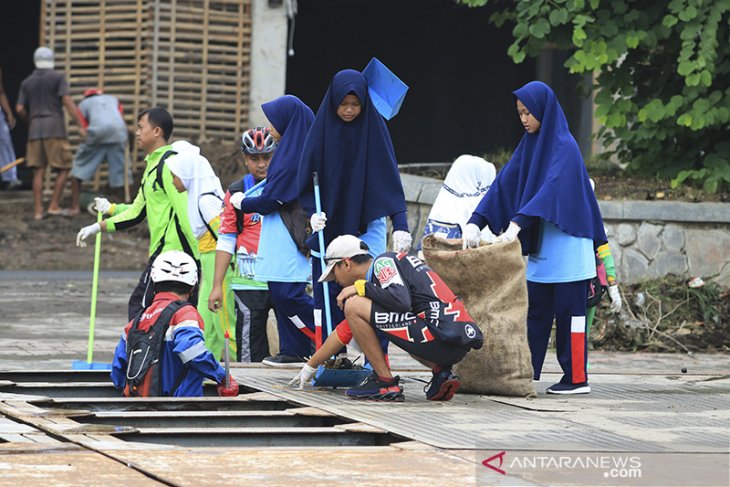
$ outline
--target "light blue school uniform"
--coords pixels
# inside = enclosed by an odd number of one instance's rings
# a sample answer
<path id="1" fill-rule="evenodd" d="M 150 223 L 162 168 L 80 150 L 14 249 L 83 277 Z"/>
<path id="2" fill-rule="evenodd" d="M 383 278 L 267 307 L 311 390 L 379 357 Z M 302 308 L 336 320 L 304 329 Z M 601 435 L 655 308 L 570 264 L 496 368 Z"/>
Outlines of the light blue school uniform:
<path id="1" fill-rule="evenodd" d="M 358 237 L 369 246 L 369 254 L 375 258 L 386 252 L 387 240 L 387 231 L 386 218 L 382 217 L 372 221 L 367 225 L 366 232 Z"/>
<path id="2" fill-rule="evenodd" d="M 540 283 L 560 283 L 580 281 L 590 279 L 596 276 L 596 267 L 594 247 L 592 239 L 576 237 L 562 231 L 554 224 L 540 219 L 540 239 L 537 252 L 528 256 L 526 276 L 528 281 Z"/>
<path id="3" fill-rule="evenodd" d="M 259 243 L 259 253 L 256 263 L 255 280 L 262 281 L 287 282 L 307 282 L 311 280 L 311 266 L 310 259 L 306 258 L 298 249 L 283 221 L 278 211 L 264 215 Z"/>

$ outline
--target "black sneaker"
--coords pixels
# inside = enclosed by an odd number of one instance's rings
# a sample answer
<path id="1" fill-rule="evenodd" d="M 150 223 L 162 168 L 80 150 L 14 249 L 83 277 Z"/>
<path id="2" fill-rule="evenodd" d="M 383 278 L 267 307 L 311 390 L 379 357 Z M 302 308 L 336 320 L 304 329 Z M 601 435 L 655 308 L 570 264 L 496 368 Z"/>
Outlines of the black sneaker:
<path id="1" fill-rule="evenodd" d="M 287 368 L 291 368 L 302 367 L 305 363 L 304 359 L 300 357 L 278 354 L 275 356 L 270 356 L 263 359 L 262 362 L 264 364 L 272 367 Z"/>
<path id="2" fill-rule="evenodd" d="M 579 394 L 587 394 L 591 392 L 590 387 L 587 382 L 577 384 L 570 384 L 558 383 L 551 386 L 547 388 L 546 393 L 549 394 L 574 395 Z"/>
<path id="3" fill-rule="evenodd" d="M 425 391 L 427 400 L 438 401 L 448 401 L 453 398 L 454 395 L 461 385 L 460 378 L 452 372 L 451 368 L 442 368 L 439 372 L 433 371 L 432 379 L 423 390 Z"/>
<path id="4" fill-rule="evenodd" d="M 383 401 L 389 401 L 400 402 L 404 400 L 403 389 L 399 384 L 399 378 L 397 375 L 387 382 L 379 379 L 378 375 L 372 372 L 360 385 L 352 387 L 345 392 L 346 396 L 355 399 Z"/>

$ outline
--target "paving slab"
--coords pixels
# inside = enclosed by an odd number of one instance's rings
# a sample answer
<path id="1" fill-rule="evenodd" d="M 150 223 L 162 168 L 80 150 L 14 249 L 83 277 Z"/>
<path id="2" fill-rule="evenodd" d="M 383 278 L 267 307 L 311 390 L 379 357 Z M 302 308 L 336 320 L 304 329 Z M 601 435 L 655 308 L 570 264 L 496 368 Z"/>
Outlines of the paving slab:
<path id="1" fill-rule="evenodd" d="M 546 396 L 545 389 L 561 377 L 553 351 L 549 352 L 542 382 L 536 383 L 537 399 L 457 394 L 451 403 L 426 402 L 422 389 L 431 374 L 401 351 L 392 349 L 391 361 L 404 381 L 406 401 L 400 404 L 362 403 L 345 399 L 343 390 L 297 390 L 286 385 L 297 369 L 276 370 L 259 365 L 233 364 L 233 374 L 241 384 L 263 392 L 246 395 L 273 411 L 308 408 L 397 435 L 401 442 L 378 447 L 236 448 L 192 448 L 136 443 L 109 436 L 107 428 L 72 425 L 73 418 L 54 412 L 52 404 L 39 398 L 38 407 L 52 408 L 44 414 L 26 410 L 28 417 L 46 420 L 66 436 L 52 437 L 12 418 L 0 419 L 0 485 L 15 485 L 24 477 L 26 485 L 41 485 L 53 473 L 55 485 L 81 485 L 95 470 L 110 475 L 108 485 L 120 484 L 116 480 L 151 482 L 155 476 L 169 484 L 283 485 L 301 481 L 373 485 L 394 481 L 403 485 L 730 485 L 730 356 L 726 354 L 658 354 L 589 352 L 591 394 L 579 397 Z M 73 360 L 86 358 L 91 273 L 0 273 L 0 370 L 41 370 L 34 382 L 42 382 L 44 369 L 69 369 Z M 137 274 L 107 274 L 100 283 L 94 361 L 109 362 L 126 318 L 127 299 L 138 278 Z M 70 410 L 112 411 L 120 406 L 115 398 L 91 397 L 68 403 Z M 0 387 L 13 393 L 0 393 L 0 402 L 11 404 L 32 400 L 32 396 L 17 393 L 9 378 Z M 589 462 L 631 462 L 637 456 L 641 467 L 615 471 Z M 589 463 L 587 468 L 574 467 L 578 460 Z M 125 465 L 137 465 L 147 476 Z"/>
<path id="2" fill-rule="evenodd" d="M 426 380 L 430 374 L 415 372 L 403 374 L 406 401 L 402 403 L 375 403 L 354 401 L 346 398 L 342 390 L 311 389 L 303 390 L 287 387 L 287 380 L 292 373 L 259 369 L 234 369 L 234 377 L 242 384 L 265 391 L 288 400 L 315 407 L 376 426 L 411 439 L 444 449 L 492 449 L 582 451 L 689 452 L 727 452 L 730 440 L 730 377 L 709 381 L 693 376 L 670 378 L 662 376 L 597 375 L 592 378 L 593 392 L 589 395 L 569 397 L 546 395 L 543 387 L 537 386 L 539 396 L 533 399 L 457 394 L 452 401 L 444 403 L 426 401 L 421 380 Z M 558 374 L 546 374 L 546 386 L 559 379 Z"/>
<path id="3" fill-rule="evenodd" d="M 6 443 L 0 445 L 0 485 L 7 486 L 79 486 L 109 486 L 113 485 L 158 486 L 162 484 L 107 457 L 72 444 L 49 444 Z"/>

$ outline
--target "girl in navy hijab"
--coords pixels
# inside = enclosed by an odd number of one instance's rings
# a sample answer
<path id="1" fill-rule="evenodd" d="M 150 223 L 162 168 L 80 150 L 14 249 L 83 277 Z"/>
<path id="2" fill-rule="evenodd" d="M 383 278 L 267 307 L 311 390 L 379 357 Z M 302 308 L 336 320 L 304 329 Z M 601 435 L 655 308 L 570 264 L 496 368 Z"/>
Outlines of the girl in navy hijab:
<path id="1" fill-rule="evenodd" d="M 325 95 L 306 140 L 298 173 L 298 185 L 300 189 L 302 206 L 314 214 L 315 207 L 312 190 L 313 172 L 318 172 L 322 208 L 322 212 L 311 217 L 312 228 L 315 232 L 324 229 L 324 248 L 337 236 L 348 234 L 355 235 L 367 243 L 373 256 L 377 256 L 386 251 L 387 238 L 385 217 L 390 217 L 393 224 L 393 247 L 397 252 L 407 252 L 411 244 L 411 237 L 408 231 L 405 197 L 391 139 L 383 118 L 377 111 L 369 96 L 367 82 L 362 73 L 349 69 L 338 72 L 334 77 Z M 317 258 L 312 260 L 316 311 L 323 309 L 322 285 L 316 282 L 321 274 L 320 262 Z M 345 317 L 336 306 L 331 306 L 333 327 Z M 316 233 L 307 241 L 314 255 L 320 256 Z M 334 283 L 330 283 L 330 302 L 334 304 L 341 288 Z"/>
<path id="2" fill-rule="evenodd" d="M 255 279 L 267 282 L 275 310 L 279 335 L 280 351 L 277 356 L 264 358 L 263 363 L 273 366 L 283 366 L 291 364 L 304 364 L 302 358 L 311 354 L 314 332 L 313 299 L 305 293 L 311 270 L 309 258 L 300 252 L 282 216 L 296 202 L 298 194 L 295 184 L 298 164 L 305 138 L 314 118 L 313 111 L 295 96 L 285 95 L 262 105 L 264 113 L 271 124 L 271 132 L 277 142 L 277 147 L 269 165 L 265 185 L 259 196 L 243 198 L 244 192 L 235 193 L 231 198 L 231 204 L 244 212 L 263 215 L 259 248 L 255 270 Z"/>
<path id="3" fill-rule="evenodd" d="M 606 242 L 602 218 L 577 144 L 570 132 L 562 109 L 552 89 L 542 82 L 532 81 L 514 92 L 518 114 L 526 132 L 508 164 L 504 167 L 470 219 L 464 234 L 465 247 L 477 247 L 480 242 L 480 229 L 487 225 L 496 234 L 504 232 L 494 243 L 514 240 L 519 236 L 524 254 L 528 255 L 527 274 L 529 300 L 528 321 L 528 335 L 535 380 L 539 379 L 547 348 L 552 324 L 555 318 L 558 359 L 564 373 L 560 382 L 546 389 L 551 394 L 580 394 L 590 392 L 586 374 L 587 344 L 585 320 L 588 283 L 595 275 L 595 249 Z"/>

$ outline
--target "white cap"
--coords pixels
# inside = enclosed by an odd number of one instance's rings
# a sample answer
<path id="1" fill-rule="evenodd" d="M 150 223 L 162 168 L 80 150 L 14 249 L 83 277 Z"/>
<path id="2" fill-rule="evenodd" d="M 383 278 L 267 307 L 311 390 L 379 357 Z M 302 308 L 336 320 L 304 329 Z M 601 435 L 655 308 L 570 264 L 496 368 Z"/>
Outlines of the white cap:
<path id="1" fill-rule="evenodd" d="M 335 277 L 333 271 L 336 264 L 346 258 L 350 258 L 359 255 L 367 255 L 369 250 L 367 244 L 355 236 L 349 235 L 343 235 L 334 239 L 329 245 L 326 250 L 325 257 L 326 267 L 317 282 L 333 281 Z"/>
<path id="2" fill-rule="evenodd" d="M 47 47 L 38 47 L 34 52 L 34 63 L 37 69 L 54 69 L 54 54 L 52 50 Z"/>

